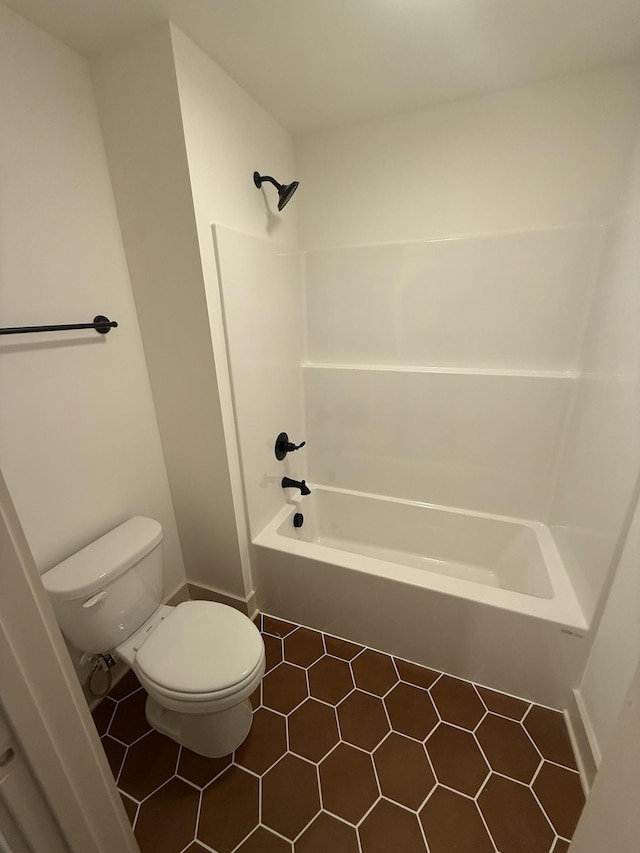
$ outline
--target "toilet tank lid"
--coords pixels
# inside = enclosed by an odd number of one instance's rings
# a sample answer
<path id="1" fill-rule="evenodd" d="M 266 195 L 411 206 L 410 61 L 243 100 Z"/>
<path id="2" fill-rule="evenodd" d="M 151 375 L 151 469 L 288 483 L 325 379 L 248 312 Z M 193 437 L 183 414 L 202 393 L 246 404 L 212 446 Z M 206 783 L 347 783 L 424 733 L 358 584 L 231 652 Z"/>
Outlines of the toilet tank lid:
<path id="1" fill-rule="evenodd" d="M 70 600 L 82 597 L 98 590 L 105 586 L 138 562 L 162 541 L 163 535 L 161 524 L 153 519 L 141 516 L 136 516 L 118 526 L 43 574 L 42 579 L 45 588 L 52 597 Z"/>

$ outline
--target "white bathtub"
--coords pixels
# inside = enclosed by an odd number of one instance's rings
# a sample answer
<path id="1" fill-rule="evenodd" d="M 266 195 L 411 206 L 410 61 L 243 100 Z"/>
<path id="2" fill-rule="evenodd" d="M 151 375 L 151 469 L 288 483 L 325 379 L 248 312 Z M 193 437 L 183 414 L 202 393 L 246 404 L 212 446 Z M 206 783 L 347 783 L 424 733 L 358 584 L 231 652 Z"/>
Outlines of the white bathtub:
<path id="1" fill-rule="evenodd" d="M 584 637 L 588 627 L 548 529 L 540 523 L 477 513 L 312 485 L 312 494 L 285 508 L 254 539 L 257 598 L 260 609 L 471 680 L 555 707 L 563 706 L 588 649 Z M 292 518 L 296 510 L 304 514 L 304 526 L 295 529 Z"/>

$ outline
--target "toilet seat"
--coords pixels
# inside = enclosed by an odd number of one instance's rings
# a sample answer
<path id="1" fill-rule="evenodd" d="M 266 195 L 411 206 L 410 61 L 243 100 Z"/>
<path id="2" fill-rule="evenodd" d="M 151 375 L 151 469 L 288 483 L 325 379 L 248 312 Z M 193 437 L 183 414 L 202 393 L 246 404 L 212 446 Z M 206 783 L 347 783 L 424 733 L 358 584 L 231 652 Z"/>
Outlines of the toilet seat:
<path id="1" fill-rule="evenodd" d="M 264 668 L 264 645 L 258 629 L 246 616 L 226 605 L 204 601 L 187 601 L 176 606 L 148 636 L 136 652 L 134 667 L 141 681 L 150 693 L 176 704 L 210 703 L 254 690 L 254 681 L 261 678 Z"/>
<path id="2" fill-rule="evenodd" d="M 204 693 L 186 693 L 161 686 L 151 680 L 136 666 L 136 672 L 142 685 L 150 694 L 155 696 L 162 703 L 177 710 L 179 705 L 190 705 L 202 709 L 205 703 L 220 703 L 229 704 L 223 700 L 230 699 L 234 702 L 239 701 L 238 697 L 242 694 L 250 695 L 260 681 L 264 673 L 264 658 L 261 658 L 257 663 L 252 673 L 240 682 L 223 690 Z"/>

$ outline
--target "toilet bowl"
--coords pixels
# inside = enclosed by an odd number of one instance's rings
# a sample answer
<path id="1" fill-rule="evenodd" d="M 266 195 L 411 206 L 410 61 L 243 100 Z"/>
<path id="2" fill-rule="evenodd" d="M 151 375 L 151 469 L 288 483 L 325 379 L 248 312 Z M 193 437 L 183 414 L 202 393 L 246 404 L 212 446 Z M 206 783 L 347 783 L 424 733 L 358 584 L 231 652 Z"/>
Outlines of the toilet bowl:
<path id="1" fill-rule="evenodd" d="M 233 752 L 247 736 L 253 719 L 250 697 L 260 683 L 265 671 L 265 649 L 259 630 L 245 615 L 227 605 L 206 601 L 186 601 L 174 607 L 162 604 L 162 527 L 157 521 L 140 516 L 132 518 L 45 573 L 42 579 L 65 637 L 77 648 L 91 655 L 109 652 L 125 661 L 134 671 L 147 692 L 146 715 L 151 726 L 186 747 L 205 756 L 218 757 Z"/>
<path id="2" fill-rule="evenodd" d="M 249 697 L 259 686 L 265 671 L 264 645 L 259 631 L 246 616 L 226 605 L 204 601 L 188 601 L 174 607 L 162 606 L 132 637 L 114 649 L 114 654 L 129 664 L 148 694 L 145 711 L 148 721 L 152 727 L 194 751 L 210 757 L 218 757 L 231 753 L 244 741 L 251 727 L 252 709 Z"/>

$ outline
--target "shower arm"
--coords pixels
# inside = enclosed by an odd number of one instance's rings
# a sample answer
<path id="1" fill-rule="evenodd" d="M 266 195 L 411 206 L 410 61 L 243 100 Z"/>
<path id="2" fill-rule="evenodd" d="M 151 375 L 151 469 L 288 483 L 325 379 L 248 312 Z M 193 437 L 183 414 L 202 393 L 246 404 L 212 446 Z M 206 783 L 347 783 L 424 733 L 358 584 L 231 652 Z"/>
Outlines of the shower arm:
<path id="1" fill-rule="evenodd" d="M 254 181 L 259 189 L 261 184 L 266 181 L 272 183 L 279 191 L 284 185 L 276 181 L 273 177 L 266 175 L 261 175 L 257 180 L 254 176 Z M 257 183 L 259 179 L 260 183 Z"/>

